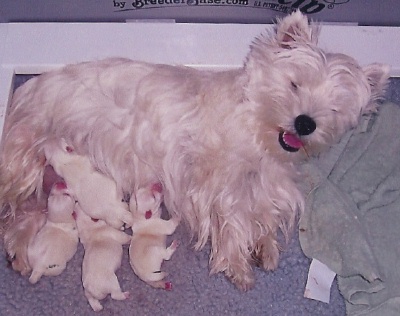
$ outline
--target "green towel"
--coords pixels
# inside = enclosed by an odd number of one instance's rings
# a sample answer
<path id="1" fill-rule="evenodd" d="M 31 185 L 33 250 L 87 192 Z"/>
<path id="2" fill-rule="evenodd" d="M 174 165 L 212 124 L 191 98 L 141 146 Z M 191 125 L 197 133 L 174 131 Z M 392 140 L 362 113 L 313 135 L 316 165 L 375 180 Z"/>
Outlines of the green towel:
<path id="1" fill-rule="evenodd" d="M 385 103 L 380 106 L 378 113 L 365 117 L 359 127 L 346 135 L 339 144 L 326 154 L 304 166 L 305 172 L 308 176 L 307 181 L 312 189 L 307 198 L 306 209 L 300 221 L 300 240 L 303 251 L 309 257 L 318 259 L 338 274 L 339 288 L 346 301 L 347 315 L 400 315 L 400 106 L 390 103 Z"/>

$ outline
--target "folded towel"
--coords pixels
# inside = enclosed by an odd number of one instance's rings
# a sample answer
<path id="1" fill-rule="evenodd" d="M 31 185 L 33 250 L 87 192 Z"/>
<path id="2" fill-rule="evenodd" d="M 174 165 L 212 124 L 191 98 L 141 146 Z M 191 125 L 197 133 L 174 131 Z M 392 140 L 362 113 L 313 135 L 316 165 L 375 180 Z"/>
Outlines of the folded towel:
<path id="1" fill-rule="evenodd" d="M 385 103 L 380 106 L 378 113 L 366 116 L 358 128 L 347 134 L 340 143 L 325 155 L 304 166 L 311 189 L 307 199 L 306 210 L 300 222 L 300 240 L 303 251 L 307 256 L 318 259 L 338 274 L 339 288 L 346 301 L 347 315 L 400 315 L 400 246 L 400 136 L 399 130 L 400 114 L 400 107 L 392 103 Z"/>

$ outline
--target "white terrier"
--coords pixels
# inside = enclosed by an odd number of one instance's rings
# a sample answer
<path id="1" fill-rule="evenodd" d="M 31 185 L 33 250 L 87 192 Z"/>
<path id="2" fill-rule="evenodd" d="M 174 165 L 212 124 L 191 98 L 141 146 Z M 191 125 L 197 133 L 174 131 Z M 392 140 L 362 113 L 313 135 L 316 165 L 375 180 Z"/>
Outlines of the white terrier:
<path id="1" fill-rule="evenodd" d="M 75 201 L 70 195 L 65 183 L 59 182 L 54 185 L 48 198 L 47 215 L 47 220 L 36 236 L 28 247 L 28 258 L 29 264 L 33 270 L 29 280 L 33 284 L 39 281 L 42 275 L 49 276 L 55 276 L 61 274 L 66 267 L 68 261 L 73 257 L 77 250 L 78 240 L 78 232 L 74 216 Z"/>
<path id="2" fill-rule="evenodd" d="M 76 210 L 76 220 L 80 238 L 85 250 L 82 267 L 82 279 L 85 295 L 90 305 L 94 311 L 101 311 L 103 307 L 100 301 L 110 294 L 112 299 L 117 300 L 124 300 L 129 297 L 129 292 L 122 292 L 115 272 L 120 267 L 123 253 L 122 245 L 130 242 L 131 236 L 121 231 L 110 226 L 104 221 L 90 218 L 80 207 L 78 203 Z"/>
<path id="3" fill-rule="evenodd" d="M 279 229 L 286 238 L 296 224 L 297 215 L 303 208 L 303 197 L 299 189 L 302 179 L 298 166 L 308 157 L 328 148 L 346 132 L 356 126 L 361 115 L 375 109 L 377 100 L 383 95 L 389 74 L 389 67 L 377 63 L 362 67 L 352 58 L 342 54 L 326 53 L 317 46 L 318 28 L 308 24 L 307 18 L 298 11 L 277 22 L 276 32 L 262 35 L 253 42 L 243 68 L 217 72 L 165 65 L 157 65 L 122 59 L 110 59 L 67 66 L 32 79 L 16 91 L 5 124 L 0 160 L 0 196 L 3 216 L 15 215 L 19 204 L 36 191 L 40 193 L 45 161 L 43 147 L 50 138 L 64 138 L 82 155 L 87 155 L 96 169 L 112 178 L 121 192 L 128 193 L 160 179 L 164 189 L 164 202 L 171 215 L 182 218 L 197 238 L 196 248 L 202 248 L 209 239 L 212 245 L 210 264 L 212 273 L 223 271 L 239 288 L 246 290 L 254 284 L 254 258 L 267 270 L 276 269 L 280 252 L 277 237 Z"/>
<path id="4" fill-rule="evenodd" d="M 52 165 L 57 174 L 63 177 L 68 187 L 73 193 L 80 206 L 90 217 L 103 220 L 115 228 L 121 228 L 124 223 L 132 225 L 132 215 L 128 210 L 128 204 L 124 202 L 122 194 L 118 194 L 116 185 L 114 181 L 108 177 L 95 170 L 87 157 L 82 156 L 75 153 L 72 147 L 67 145 L 64 140 L 59 141 L 53 141 L 47 142 L 44 148 L 46 158 L 48 163 Z"/>
<path id="5" fill-rule="evenodd" d="M 139 189 L 135 194 L 136 202 L 131 199 L 130 203 L 132 212 L 134 216 L 134 224 L 132 228 L 133 233 L 129 249 L 130 263 L 132 268 L 137 276 L 143 281 L 156 288 L 161 288 L 169 290 L 172 288 L 171 282 L 162 281 L 168 274 L 160 270 L 163 260 L 169 260 L 178 246 L 178 242 L 175 239 L 167 249 L 166 246 L 166 236 L 172 234 L 175 230 L 179 222 L 175 219 L 167 220 L 160 219 L 161 213 L 161 209 L 160 205 L 162 200 L 161 186 L 155 183 L 151 188 L 147 187 Z"/>

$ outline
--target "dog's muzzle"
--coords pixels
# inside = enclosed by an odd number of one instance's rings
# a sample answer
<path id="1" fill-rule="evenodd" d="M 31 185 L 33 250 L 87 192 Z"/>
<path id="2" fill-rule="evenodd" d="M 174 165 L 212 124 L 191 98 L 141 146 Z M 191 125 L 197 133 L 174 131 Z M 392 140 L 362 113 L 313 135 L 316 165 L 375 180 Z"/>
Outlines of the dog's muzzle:
<path id="1" fill-rule="evenodd" d="M 316 129 L 316 122 L 309 115 L 301 114 L 295 118 L 294 123 L 294 127 L 297 134 L 284 131 L 280 132 L 278 140 L 280 144 L 283 149 L 289 152 L 297 152 L 300 148 L 304 146 L 300 136 L 306 136 L 312 134 Z"/>

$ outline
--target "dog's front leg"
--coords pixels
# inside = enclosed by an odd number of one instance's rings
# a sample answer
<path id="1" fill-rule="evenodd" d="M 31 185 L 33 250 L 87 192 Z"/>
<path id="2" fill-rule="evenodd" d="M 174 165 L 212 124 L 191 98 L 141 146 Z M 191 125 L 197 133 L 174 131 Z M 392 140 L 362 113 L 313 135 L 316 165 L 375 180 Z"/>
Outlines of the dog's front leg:
<path id="1" fill-rule="evenodd" d="M 245 220 L 234 214 L 224 216 L 216 215 L 213 219 L 213 225 L 211 235 L 212 248 L 210 262 L 211 273 L 224 272 L 228 279 L 240 289 L 246 291 L 254 285 L 254 275 L 251 264 L 251 255 L 249 242 L 246 233 L 247 229 L 241 224 L 241 220 Z"/>

